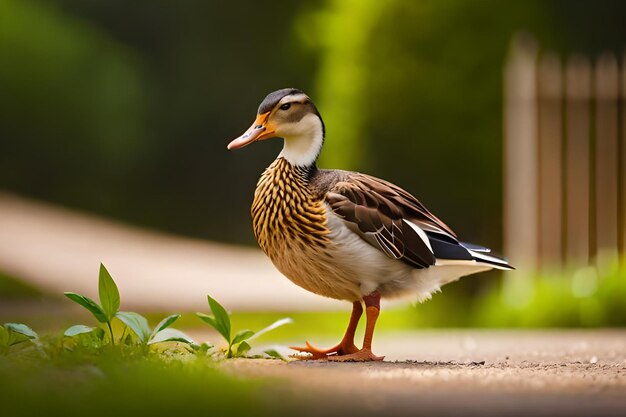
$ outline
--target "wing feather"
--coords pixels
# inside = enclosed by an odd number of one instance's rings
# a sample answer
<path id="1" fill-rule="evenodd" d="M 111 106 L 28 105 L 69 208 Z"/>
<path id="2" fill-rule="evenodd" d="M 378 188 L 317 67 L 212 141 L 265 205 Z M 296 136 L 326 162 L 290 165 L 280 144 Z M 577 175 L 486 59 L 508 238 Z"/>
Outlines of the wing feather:
<path id="1" fill-rule="evenodd" d="M 388 182 L 364 174 L 352 173 L 335 184 L 330 191 L 326 193 L 326 200 L 334 212 L 345 221 L 350 229 L 356 232 L 366 241 L 381 250 L 389 257 L 401 260 L 416 268 L 425 268 L 435 264 L 435 257 L 429 243 L 424 241 L 425 233 L 418 233 L 413 226 L 442 235 L 452 240 L 457 240 L 453 231 L 440 220 L 429 212 L 418 200 L 407 192 Z"/>

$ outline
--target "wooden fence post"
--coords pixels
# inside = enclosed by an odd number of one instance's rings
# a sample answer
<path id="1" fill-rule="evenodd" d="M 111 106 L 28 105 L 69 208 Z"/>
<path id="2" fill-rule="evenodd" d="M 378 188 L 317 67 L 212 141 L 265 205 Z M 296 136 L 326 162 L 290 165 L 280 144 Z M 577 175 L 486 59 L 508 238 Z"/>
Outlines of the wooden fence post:
<path id="1" fill-rule="evenodd" d="M 598 59 L 594 73 L 594 85 L 596 101 L 595 110 L 595 197 L 596 251 L 598 266 L 601 268 L 617 258 L 618 236 L 618 164 L 619 160 L 618 137 L 618 116 L 617 101 L 619 89 L 617 60 L 613 54 L 605 53 Z"/>
<path id="2" fill-rule="evenodd" d="M 536 268 L 537 248 L 537 152 L 536 71 L 537 49 L 533 41 L 519 34 L 512 42 L 510 54 L 505 70 L 505 87 L 504 158 L 504 220 L 505 224 L 504 251 L 521 270 L 532 271 Z"/>
<path id="3" fill-rule="evenodd" d="M 566 114 L 566 201 L 565 205 L 566 227 L 566 240 L 565 245 L 567 266 L 574 268 L 587 265 L 589 261 L 590 201 L 590 122 L 589 114 L 590 108 L 591 69 L 588 59 L 579 55 L 574 55 L 568 59 L 565 72 Z"/>
<path id="4" fill-rule="evenodd" d="M 539 163 L 539 202 L 538 245 L 540 265 L 543 271 L 558 269 L 561 265 L 562 259 L 563 226 L 562 205 L 563 191 L 562 162 L 562 71 L 558 57 L 554 54 L 547 54 L 542 57 L 539 67 L 538 77 Z"/>

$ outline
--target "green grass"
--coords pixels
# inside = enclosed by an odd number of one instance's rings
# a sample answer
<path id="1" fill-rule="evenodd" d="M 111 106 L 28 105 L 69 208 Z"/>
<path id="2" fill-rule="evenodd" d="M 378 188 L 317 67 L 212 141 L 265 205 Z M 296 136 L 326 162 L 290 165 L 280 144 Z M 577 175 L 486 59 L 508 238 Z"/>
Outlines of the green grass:
<path id="1" fill-rule="evenodd" d="M 201 415 L 269 415 L 269 400 L 266 387 L 273 382 L 259 379 L 240 379 L 220 371 L 215 360 L 171 348 L 163 352 L 146 351 L 136 346 L 126 346 L 93 348 L 68 345 L 68 338 L 49 338 L 43 340 L 41 350 L 33 345 L 21 347 L 7 356 L 0 356 L 0 398 L 2 402 L 2 416 L 86 416 Z"/>
<path id="2" fill-rule="evenodd" d="M 51 334 L 41 337 L 29 327 L 22 324 L 6 323 L 0 327 L 0 394 L 2 415 L 21 416 L 61 415 L 66 416 L 130 416 L 179 414 L 252 415 L 276 415 L 268 410 L 267 381 L 236 378 L 219 370 L 219 365 L 224 355 L 205 344 L 194 345 L 182 332 L 169 327 L 179 316 L 170 314 L 153 329 L 145 318 L 136 313 L 119 311 L 120 295 L 115 283 L 105 267 L 101 264 L 98 282 L 100 303 L 76 293 L 64 293 L 68 298 L 81 306 L 92 315 L 88 323 L 97 327 L 73 325 L 69 330 L 57 329 Z M 12 300 L 26 293 L 13 280 L 5 277 L 2 281 L 12 290 L 1 293 Z M 230 320 L 226 311 L 220 306 L 222 313 L 221 320 Z M 281 411 L 288 405 L 281 402 Z M 217 312 L 216 301 L 212 311 Z"/>
<path id="3" fill-rule="evenodd" d="M 516 295 L 503 286 L 482 298 L 480 308 L 476 308 L 473 314 L 473 325 L 484 327 L 617 327 L 626 326 L 626 267 L 623 262 L 621 268 L 616 264 L 606 269 L 605 273 L 599 273 L 593 268 L 589 267 L 568 273 L 551 275 L 537 276 L 529 287 L 529 294 L 519 294 L 520 300 L 515 299 Z"/>

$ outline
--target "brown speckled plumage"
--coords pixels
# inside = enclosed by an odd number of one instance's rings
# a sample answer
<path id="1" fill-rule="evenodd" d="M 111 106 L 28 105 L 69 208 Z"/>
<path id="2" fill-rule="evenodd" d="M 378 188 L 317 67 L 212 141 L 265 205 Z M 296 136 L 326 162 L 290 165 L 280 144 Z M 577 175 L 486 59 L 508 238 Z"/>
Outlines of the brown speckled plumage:
<path id="1" fill-rule="evenodd" d="M 344 277 L 345 272 L 341 271 L 341 262 L 334 258 L 337 250 L 336 243 L 332 241 L 327 219 L 327 206 L 324 199 L 325 192 L 319 187 L 319 181 L 335 181 L 313 167 L 297 167 L 279 157 L 264 172 L 258 182 L 251 210 L 254 232 L 260 246 L 278 269 L 293 282 L 309 291 L 329 297 L 344 299 L 355 299 L 359 298 L 358 285 Z"/>
<path id="2" fill-rule="evenodd" d="M 293 166 L 282 158 L 278 158 L 263 173 L 258 182 L 251 210 L 254 232 L 259 244 L 266 254 L 271 257 L 273 252 L 271 248 L 285 241 L 289 241 L 299 246 L 315 246 L 324 248 L 328 243 L 324 204 L 308 187 L 309 179 L 309 173 L 305 169 Z"/>

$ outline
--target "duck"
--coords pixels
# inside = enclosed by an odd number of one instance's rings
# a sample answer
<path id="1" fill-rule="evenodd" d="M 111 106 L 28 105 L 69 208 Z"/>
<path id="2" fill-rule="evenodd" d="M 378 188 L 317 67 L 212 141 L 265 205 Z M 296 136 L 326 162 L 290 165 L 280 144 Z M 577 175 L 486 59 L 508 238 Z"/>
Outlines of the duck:
<path id="1" fill-rule="evenodd" d="M 465 276 L 493 269 L 508 270 L 514 269 L 506 259 L 492 254 L 490 249 L 461 241 L 452 229 L 432 213 L 410 193 L 387 181 L 359 172 L 318 168 L 317 162 L 326 137 L 326 129 L 319 111 L 309 96 L 299 89 L 285 88 L 268 94 L 258 108 L 255 121 L 245 132 L 227 145 L 227 150 L 238 150 L 253 143 L 282 137 L 284 145 L 278 156 L 260 176 L 254 194 L 251 210 L 253 230 L 259 246 L 279 271 L 295 284 L 315 294 L 352 303 L 352 311 L 345 334 L 338 344 L 329 348 L 317 348 L 306 341 L 305 346 L 291 347 L 306 359 L 338 361 L 380 361 L 385 358 L 372 352 L 373 335 L 380 312 L 380 299 L 413 297 L 420 302 L 427 300 L 444 285 Z M 355 331 L 364 312 L 366 319 L 362 348 L 355 346 Z"/>

